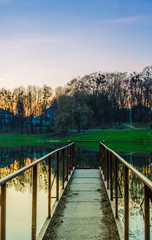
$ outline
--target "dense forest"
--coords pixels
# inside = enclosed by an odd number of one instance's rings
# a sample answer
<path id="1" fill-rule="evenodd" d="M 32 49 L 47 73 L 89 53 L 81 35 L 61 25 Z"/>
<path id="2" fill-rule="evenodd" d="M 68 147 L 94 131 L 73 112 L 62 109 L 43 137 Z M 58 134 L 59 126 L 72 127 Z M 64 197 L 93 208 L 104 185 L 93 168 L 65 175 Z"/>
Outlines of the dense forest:
<path id="1" fill-rule="evenodd" d="M 4 109 L 13 114 L 12 120 L 8 123 L 10 124 L 9 129 L 20 127 L 21 131 L 36 132 L 36 129 L 42 130 L 44 125 L 45 125 L 43 120 L 48 118 L 47 109 L 51 108 L 53 115 L 46 129 L 54 130 L 57 132 L 65 132 L 71 129 L 84 130 L 90 128 L 99 127 L 103 128 L 108 125 L 111 126 L 114 124 L 120 124 L 127 122 L 148 122 L 150 127 L 152 120 L 152 67 L 145 67 L 141 73 L 134 72 L 131 74 L 124 72 L 114 72 L 110 73 L 106 72 L 105 73 L 99 72 L 89 74 L 82 77 L 75 78 L 68 83 L 63 87 L 56 88 L 54 94 L 51 87 L 45 85 L 41 88 L 34 86 L 30 86 L 26 89 L 22 87 L 16 88 L 12 91 L 4 89 L 4 88 L 0 90 L 0 108 Z M 38 119 L 37 124 L 34 124 L 33 119 Z M 3 125 L 3 121 L 1 119 L 1 125 Z"/>

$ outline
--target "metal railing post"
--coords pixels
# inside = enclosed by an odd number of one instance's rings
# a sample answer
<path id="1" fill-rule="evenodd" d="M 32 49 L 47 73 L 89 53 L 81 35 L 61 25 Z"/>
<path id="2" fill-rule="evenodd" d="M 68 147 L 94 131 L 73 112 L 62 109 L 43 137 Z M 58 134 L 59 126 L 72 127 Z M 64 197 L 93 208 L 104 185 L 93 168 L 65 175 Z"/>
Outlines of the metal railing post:
<path id="1" fill-rule="evenodd" d="M 75 143 L 73 143 L 73 168 L 75 165 Z"/>
<path id="2" fill-rule="evenodd" d="M 48 218 L 51 218 L 51 156 L 49 156 L 48 161 Z"/>
<path id="3" fill-rule="evenodd" d="M 129 172 L 127 167 L 125 165 L 124 170 L 124 240 L 129 240 L 129 191 L 128 172 Z"/>
<path id="4" fill-rule="evenodd" d="M 113 173 L 112 169 L 113 171 L 112 166 L 112 154 L 110 151 L 110 200 L 113 201 L 113 174 L 111 173 Z"/>
<path id="5" fill-rule="evenodd" d="M 68 166 L 69 168 L 68 163 L 68 153 L 69 155 L 68 150 L 68 146 L 67 149 L 66 155 L 67 163 L 67 168 L 66 179 L 68 182 L 68 173 L 69 175 Z"/>
<path id="6" fill-rule="evenodd" d="M 103 175 L 105 175 L 105 147 L 103 145 Z"/>
<path id="7" fill-rule="evenodd" d="M 63 166 L 62 171 L 63 169 L 62 174 L 62 189 L 64 189 L 64 182 L 65 168 L 65 149 L 63 149 Z"/>
<path id="8" fill-rule="evenodd" d="M 102 146 L 102 169 L 104 175 L 104 146 Z"/>
<path id="9" fill-rule="evenodd" d="M 115 218 L 118 218 L 118 170 L 117 161 L 117 157 L 115 157 Z"/>
<path id="10" fill-rule="evenodd" d="M 109 151 L 107 149 L 107 157 L 106 155 L 107 159 L 107 189 L 109 189 Z"/>
<path id="11" fill-rule="evenodd" d="M 56 175 L 57 173 L 56 178 L 56 199 L 58 202 L 59 198 L 59 150 L 57 153 L 56 164 L 58 165 L 56 166 L 57 170 L 56 168 Z"/>
<path id="12" fill-rule="evenodd" d="M 69 163 L 68 164 L 69 167 L 68 172 L 70 175 L 71 167 L 71 153 L 70 149 L 71 150 L 69 145 L 69 149 L 68 154 L 69 152 L 68 159 Z"/>
<path id="13" fill-rule="evenodd" d="M 150 206 L 149 201 L 149 193 L 148 189 L 149 190 L 147 186 L 144 184 L 144 216 L 145 232 L 145 240 L 150 240 L 150 208 L 149 204 Z"/>
<path id="14" fill-rule="evenodd" d="M 37 166 L 36 164 L 33 168 L 33 180 L 32 185 L 33 189 L 32 194 L 32 240 L 36 240 L 37 220 Z"/>
<path id="15" fill-rule="evenodd" d="M 107 160 L 106 162 L 107 158 L 107 152 L 105 148 L 104 155 L 104 166 L 105 164 L 104 169 L 105 169 L 104 174 L 104 181 L 108 180 L 107 179 Z"/>
<path id="16" fill-rule="evenodd" d="M 72 146 L 70 146 L 70 172 L 72 169 Z"/>
<path id="17" fill-rule="evenodd" d="M 1 187 L 1 240 L 5 240 L 6 238 L 6 184 L 3 184 Z"/>
<path id="18" fill-rule="evenodd" d="M 100 156 L 99 154 L 99 165 L 101 168 L 102 171 L 102 157 L 101 159 L 102 154 L 102 150 L 101 143 L 99 143 L 100 154 L 99 152 Z"/>

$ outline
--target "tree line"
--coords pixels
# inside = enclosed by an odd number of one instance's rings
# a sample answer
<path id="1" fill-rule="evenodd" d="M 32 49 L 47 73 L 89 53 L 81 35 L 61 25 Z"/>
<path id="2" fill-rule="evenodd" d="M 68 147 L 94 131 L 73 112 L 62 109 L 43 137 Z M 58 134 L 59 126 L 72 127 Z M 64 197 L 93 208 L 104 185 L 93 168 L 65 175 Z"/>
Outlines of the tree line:
<path id="1" fill-rule="evenodd" d="M 151 125 L 152 117 L 152 67 L 147 67 L 140 73 L 133 72 L 131 75 L 125 72 L 117 72 L 107 73 L 97 72 L 86 75 L 82 77 L 74 78 L 63 87 L 56 88 L 54 95 L 52 88 L 46 85 L 42 87 L 30 86 L 26 88 L 20 87 L 13 90 L 7 90 L 3 88 L 0 91 L 0 107 L 14 114 L 15 121 L 11 123 L 18 128 L 20 125 L 21 132 L 25 131 L 30 132 L 35 132 L 36 127 L 41 132 L 43 125 L 43 121 L 46 117 L 46 109 L 51 106 L 54 114 L 54 118 L 50 123 L 50 128 L 58 132 L 62 132 L 66 133 L 69 129 L 77 129 L 78 131 L 96 127 L 100 127 L 103 128 L 108 125 L 125 123 L 130 121 L 143 123 L 147 122 Z M 37 125 L 33 125 L 33 119 L 37 116 L 39 116 Z"/>
<path id="2" fill-rule="evenodd" d="M 129 74 L 125 72 L 105 73 L 93 73 L 80 78 L 76 78 L 71 81 L 63 88 L 60 87 L 56 89 L 56 96 L 53 102 L 54 109 L 56 118 L 55 123 L 56 128 L 64 131 L 65 132 L 69 129 L 73 129 L 75 128 L 79 131 L 94 127 L 99 127 L 103 128 L 108 125 L 116 124 L 120 124 L 131 121 L 136 122 L 144 123 L 146 122 L 151 123 L 152 117 L 152 73 L 151 68 L 146 68 L 140 73 L 135 73 Z"/>
<path id="3" fill-rule="evenodd" d="M 6 115 L 0 115 L 0 121 L 1 129 L 3 129 L 5 124 L 9 129 L 20 129 L 23 134 L 24 131 L 32 133 L 35 132 L 35 128 L 39 128 L 40 133 L 42 129 L 42 122 L 45 117 L 46 109 L 50 106 L 52 98 L 52 94 L 53 92 L 52 88 L 46 85 L 42 87 L 33 86 L 29 86 L 25 89 L 23 86 L 13 89 L 12 91 L 4 88 L 0 89 L 0 108 L 4 109 L 10 113 L 8 115 L 7 113 L 7 118 L 6 120 Z M 38 123 L 34 125 L 32 120 L 37 116 L 39 116 Z"/>

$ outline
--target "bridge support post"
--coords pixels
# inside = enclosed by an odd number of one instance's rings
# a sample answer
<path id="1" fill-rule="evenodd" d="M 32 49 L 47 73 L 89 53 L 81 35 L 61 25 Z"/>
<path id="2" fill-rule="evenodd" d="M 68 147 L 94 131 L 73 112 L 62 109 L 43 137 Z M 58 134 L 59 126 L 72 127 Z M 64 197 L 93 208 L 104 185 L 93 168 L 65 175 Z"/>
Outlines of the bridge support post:
<path id="1" fill-rule="evenodd" d="M 32 198 L 32 240 L 36 240 L 36 233 L 37 227 L 36 229 L 37 223 L 37 166 L 36 164 L 33 168 L 33 180 L 32 187 L 33 185 Z"/>
<path id="2" fill-rule="evenodd" d="M 110 151 L 110 200 L 113 201 L 113 180 L 112 167 L 112 154 Z"/>
<path id="3" fill-rule="evenodd" d="M 75 162 L 75 142 L 72 146 L 73 151 L 72 152 L 72 158 L 73 166 L 74 168 Z"/>
<path id="4" fill-rule="evenodd" d="M 107 178 L 107 160 L 106 162 L 107 158 L 107 152 L 105 148 L 104 151 L 104 179 L 106 182 Z"/>
<path id="5" fill-rule="evenodd" d="M 145 231 L 145 238 L 146 240 L 150 240 L 150 211 L 149 196 L 149 190 L 147 186 L 145 184 L 144 187 L 144 215 Z"/>
<path id="6" fill-rule="evenodd" d="M 107 154 L 106 158 L 107 156 L 107 162 L 106 160 L 107 164 L 107 189 L 109 189 L 109 151 L 107 149 Z"/>
<path id="7" fill-rule="evenodd" d="M 104 146 L 102 146 L 102 165 L 103 175 L 104 173 Z"/>
<path id="8" fill-rule="evenodd" d="M 128 178 L 128 169 L 125 165 L 124 170 L 124 240 L 129 240 L 129 190 L 128 192 L 129 187 Z"/>
<path id="9" fill-rule="evenodd" d="M 72 146 L 70 146 L 70 171 L 71 171 L 73 167 L 72 164 L 73 163 L 72 160 L 73 162 L 72 155 Z"/>
<path id="10" fill-rule="evenodd" d="M 99 145 L 100 143 L 99 147 L 100 145 L 100 150 L 99 161 L 99 165 L 101 168 L 102 171 L 102 147 L 100 142 Z"/>
<path id="11" fill-rule="evenodd" d="M 67 182 L 68 180 L 69 168 L 68 170 L 69 166 L 68 162 L 69 154 L 69 150 L 67 146 L 66 158 L 67 162 L 67 166 L 66 177 Z"/>
<path id="12" fill-rule="evenodd" d="M 51 218 L 51 156 L 49 156 L 48 163 L 48 218 Z"/>
<path id="13" fill-rule="evenodd" d="M 64 182 L 65 168 L 65 149 L 63 149 L 63 164 L 62 171 L 63 169 L 62 176 L 62 189 L 64 189 Z"/>
<path id="14" fill-rule="evenodd" d="M 1 187 L 1 240 L 5 240 L 6 238 L 6 184 L 3 184 Z"/>
<path id="15" fill-rule="evenodd" d="M 118 170 L 117 161 L 117 157 L 115 157 L 115 218 L 118 218 Z"/>
<path id="16" fill-rule="evenodd" d="M 56 165 L 57 163 L 56 169 L 57 167 L 56 171 L 57 175 L 56 176 L 56 199 L 58 202 L 59 198 L 59 151 L 57 152 Z"/>
<path id="17" fill-rule="evenodd" d="M 104 146 L 103 149 L 103 175 L 105 175 L 105 151 L 106 151 Z"/>

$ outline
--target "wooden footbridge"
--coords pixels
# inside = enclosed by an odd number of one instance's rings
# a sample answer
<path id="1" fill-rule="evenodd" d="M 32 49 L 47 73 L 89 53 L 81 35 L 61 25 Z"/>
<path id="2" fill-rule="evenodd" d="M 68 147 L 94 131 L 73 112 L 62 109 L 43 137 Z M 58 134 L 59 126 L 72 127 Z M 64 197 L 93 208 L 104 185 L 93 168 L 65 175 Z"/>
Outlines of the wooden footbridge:
<path id="1" fill-rule="evenodd" d="M 150 203 L 152 186 L 152 182 L 149 180 L 116 153 L 105 145 L 102 141 L 99 141 L 99 169 L 75 169 L 75 142 L 72 142 L 67 145 L 56 150 L 4 178 L 0 180 L 1 192 L 1 240 L 6 240 L 7 225 L 6 216 L 6 195 L 7 197 L 6 185 L 10 180 L 18 176 L 24 172 L 32 168 L 32 233 L 31 238 L 32 240 L 49 239 L 53 239 L 51 234 L 52 228 L 51 223 L 53 220 L 57 206 L 62 205 L 62 199 L 64 195 L 64 192 L 68 191 L 66 205 L 60 226 L 56 230 L 56 239 L 72 239 L 93 239 L 129 239 L 129 173 L 131 172 L 144 183 L 144 221 L 145 235 L 144 239 L 150 240 Z M 39 234 L 37 232 L 37 164 L 43 161 L 48 161 L 48 215 L 46 216 L 46 220 Z M 124 193 L 124 225 L 122 226 L 119 219 L 118 212 L 119 201 L 118 192 L 118 161 L 120 161 L 124 168 L 123 195 Z M 55 154 L 56 158 L 56 171 L 54 175 L 52 175 L 51 164 L 52 158 Z M 107 218 L 104 213 L 110 207 L 112 211 L 106 214 L 111 214 L 110 221 L 107 221 Z M 102 204 L 103 195 L 108 197 L 109 205 Z M 54 183 L 56 187 L 56 195 L 54 196 L 52 192 L 52 187 Z M 116 227 L 111 230 L 111 224 L 115 224 Z M 52 208 L 52 202 L 55 197 L 55 201 Z M 119 235 L 116 233 L 118 228 Z"/>

